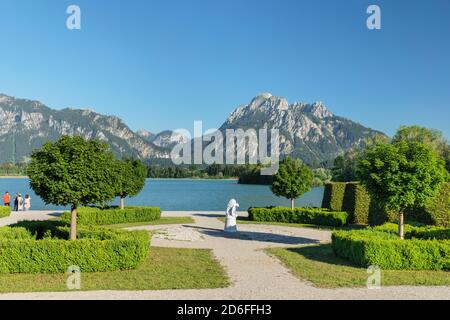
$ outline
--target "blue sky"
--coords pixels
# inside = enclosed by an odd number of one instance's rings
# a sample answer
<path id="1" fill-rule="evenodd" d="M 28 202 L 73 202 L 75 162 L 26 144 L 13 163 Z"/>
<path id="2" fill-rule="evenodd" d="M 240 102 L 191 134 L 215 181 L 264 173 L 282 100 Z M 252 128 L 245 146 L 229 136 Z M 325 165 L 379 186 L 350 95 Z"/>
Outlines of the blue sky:
<path id="1" fill-rule="evenodd" d="M 206 127 L 219 127 L 237 105 L 246 103 L 258 93 L 267 91 L 292 101 L 312 102 L 321 100 L 335 113 L 392 135 L 401 124 L 418 124 L 439 129 L 450 139 L 450 0 L 415 1 L 307 0 L 131 0 L 127 1 L 111 0 L 1 0 L 0 5 L 0 92 L 15 96 L 39 100 L 53 108 L 74 107 L 90 107 L 99 112 L 120 116 L 133 129 L 144 128 L 154 132 L 165 129 L 192 128 L 194 120 L 203 120 Z M 82 30 L 72 32 L 66 28 L 66 8 L 72 4 L 80 5 L 82 13 Z M 366 29 L 366 10 L 369 4 L 378 4 L 382 11 L 382 30 L 373 31 Z"/>

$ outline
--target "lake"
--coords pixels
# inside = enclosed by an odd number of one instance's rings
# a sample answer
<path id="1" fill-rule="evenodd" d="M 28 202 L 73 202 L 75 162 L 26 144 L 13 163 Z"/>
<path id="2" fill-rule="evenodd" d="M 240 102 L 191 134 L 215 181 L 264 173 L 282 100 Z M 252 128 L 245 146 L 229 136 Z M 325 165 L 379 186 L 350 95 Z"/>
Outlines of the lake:
<path id="1" fill-rule="evenodd" d="M 186 179 L 148 179 L 144 188 L 138 196 L 125 199 L 125 205 L 132 205 L 159 206 L 162 210 L 171 211 L 220 211 L 225 210 L 229 199 L 234 198 L 238 201 L 241 210 L 247 210 L 250 206 L 259 207 L 275 205 L 290 206 L 290 201 L 286 199 L 274 196 L 270 190 L 270 186 L 252 185 L 239 185 L 236 180 L 208 180 Z M 67 209 L 51 205 L 45 205 L 43 201 L 33 193 L 29 187 L 29 179 L 4 178 L 6 179 L 0 179 L 0 193 L 3 194 L 6 190 L 11 194 L 20 193 L 24 196 L 26 194 L 30 194 L 32 201 L 32 210 L 46 210 Z M 296 201 L 296 206 L 310 206 L 321 207 L 324 188 L 315 188 Z M 118 198 L 113 204 L 119 204 Z"/>

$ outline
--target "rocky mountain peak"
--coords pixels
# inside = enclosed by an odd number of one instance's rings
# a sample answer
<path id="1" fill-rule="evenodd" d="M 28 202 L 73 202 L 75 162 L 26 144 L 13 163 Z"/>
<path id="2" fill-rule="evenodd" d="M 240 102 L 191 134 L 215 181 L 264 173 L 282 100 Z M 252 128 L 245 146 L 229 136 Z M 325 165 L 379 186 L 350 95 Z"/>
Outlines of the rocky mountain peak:
<path id="1" fill-rule="evenodd" d="M 323 102 L 307 103 L 298 102 L 291 104 L 283 97 L 278 97 L 268 93 L 256 95 L 249 104 L 238 107 L 221 127 L 221 131 L 228 129 L 253 129 L 257 130 L 263 128 L 278 129 L 281 135 L 280 154 L 297 156 L 308 163 L 319 163 L 330 160 L 350 149 L 361 145 L 365 139 L 381 133 L 363 126 L 350 120 L 336 116 L 326 108 Z"/>

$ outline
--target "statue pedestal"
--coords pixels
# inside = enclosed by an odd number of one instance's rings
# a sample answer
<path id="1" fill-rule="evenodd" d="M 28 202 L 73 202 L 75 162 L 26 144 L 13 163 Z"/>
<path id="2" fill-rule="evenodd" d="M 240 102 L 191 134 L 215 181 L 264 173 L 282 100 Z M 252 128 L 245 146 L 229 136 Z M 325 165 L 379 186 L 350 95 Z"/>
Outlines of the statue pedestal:
<path id="1" fill-rule="evenodd" d="M 227 232 L 232 233 L 237 232 L 237 228 L 236 217 L 235 217 L 228 215 L 227 215 L 225 219 L 225 226 L 224 231 Z"/>

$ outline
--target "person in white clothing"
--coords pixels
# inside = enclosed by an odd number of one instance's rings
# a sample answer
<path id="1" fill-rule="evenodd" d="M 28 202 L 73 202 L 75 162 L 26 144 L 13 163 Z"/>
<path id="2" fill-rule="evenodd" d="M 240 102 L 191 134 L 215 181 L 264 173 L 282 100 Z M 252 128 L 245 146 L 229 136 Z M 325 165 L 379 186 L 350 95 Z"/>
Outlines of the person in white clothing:
<path id="1" fill-rule="evenodd" d="M 19 194 L 17 199 L 18 205 L 18 211 L 23 211 L 24 206 L 23 208 L 24 201 L 23 198 L 21 194 Z"/>
<path id="2" fill-rule="evenodd" d="M 30 210 L 31 206 L 31 199 L 29 195 L 27 194 L 24 199 L 24 211 L 26 211 Z"/>
<path id="3" fill-rule="evenodd" d="M 227 232 L 237 232 L 237 229 L 236 220 L 238 216 L 237 211 L 237 207 L 238 209 L 239 205 L 235 199 L 231 199 L 228 204 L 226 212 L 225 222 L 225 226 L 224 231 Z"/>

